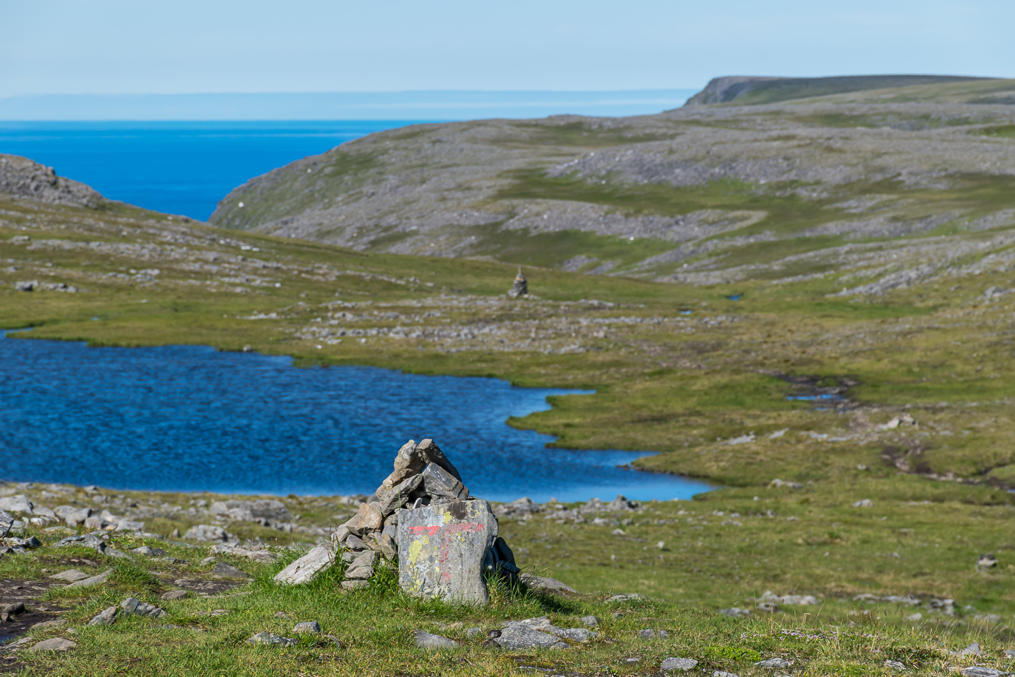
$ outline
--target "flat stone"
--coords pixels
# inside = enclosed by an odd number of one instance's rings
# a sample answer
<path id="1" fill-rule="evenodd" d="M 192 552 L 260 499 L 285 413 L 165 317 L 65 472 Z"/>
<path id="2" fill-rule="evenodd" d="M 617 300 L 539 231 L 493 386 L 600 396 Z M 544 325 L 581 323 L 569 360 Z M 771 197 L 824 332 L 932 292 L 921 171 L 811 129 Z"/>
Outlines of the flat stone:
<path id="1" fill-rule="evenodd" d="M 598 617 L 594 615 L 580 617 L 580 621 L 588 627 L 599 627 L 600 621 Z"/>
<path id="2" fill-rule="evenodd" d="M 447 649 L 459 647 L 460 643 L 454 640 L 445 637 L 420 630 L 414 631 L 414 639 L 417 647 L 428 649 Z"/>
<path id="3" fill-rule="evenodd" d="M 902 672 L 907 671 L 906 666 L 902 663 L 898 661 L 888 659 L 884 661 L 883 666 L 892 670 Z"/>
<path id="4" fill-rule="evenodd" d="M 236 567 L 224 562 L 217 562 L 212 571 L 215 576 L 238 579 L 243 578 L 248 578 L 248 575 L 243 571 Z"/>
<path id="5" fill-rule="evenodd" d="M 428 463 L 421 475 L 426 493 L 433 498 L 446 498 L 454 500 L 466 500 L 469 496 L 469 492 L 461 481 L 435 463 Z"/>
<path id="6" fill-rule="evenodd" d="M 112 568 L 106 571 L 91 577 L 79 580 L 70 584 L 65 588 L 72 589 L 90 587 L 103 584 L 108 581 L 113 571 Z"/>
<path id="7" fill-rule="evenodd" d="M 486 501 L 470 500 L 438 503 L 414 509 L 398 511 L 399 585 L 409 594 L 426 598 L 437 598 L 460 603 L 485 604 L 490 600 L 483 576 L 484 563 L 491 558 L 491 549 L 497 536 L 498 528 L 497 521 Z"/>
<path id="8" fill-rule="evenodd" d="M 993 668 L 981 666 L 972 666 L 962 669 L 960 674 L 964 677 L 1002 677 L 1009 674 Z"/>
<path id="9" fill-rule="evenodd" d="M 118 611 L 117 607 L 108 607 L 91 619 L 88 623 L 89 626 L 95 626 L 99 625 L 108 626 L 113 624 L 116 618 Z"/>
<path id="10" fill-rule="evenodd" d="M 377 552 L 370 550 L 366 550 L 354 557 L 350 563 L 345 573 L 346 579 L 369 579 L 373 574 L 375 565 L 377 558 Z"/>
<path id="11" fill-rule="evenodd" d="M 754 666 L 759 668 L 771 670 L 788 668 L 792 666 L 792 661 L 779 657 L 775 657 L 756 662 Z"/>
<path id="12" fill-rule="evenodd" d="M 291 646 L 297 643 L 296 639 L 281 636 L 270 632 L 265 631 L 255 634 L 246 640 L 249 644 L 261 644 L 287 646 Z"/>
<path id="13" fill-rule="evenodd" d="M 158 548 L 153 548 L 146 545 L 132 549 L 131 552 L 137 555 L 154 558 L 158 557 L 162 557 L 166 555 L 166 551 Z"/>
<path id="14" fill-rule="evenodd" d="M 732 673 L 724 671 L 716 670 L 711 673 L 711 677 L 741 677 L 736 673 Z"/>
<path id="15" fill-rule="evenodd" d="M 637 593 L 632 593 L 628 594 L 620 594 L 611 596 L 604 601 L 607 603 L 619 603 L 633 601 L 643 601 L 644 597 Z"/>
<path id="16" fill-rule="evenodd" d="M 539 592 L 578 594 L 576 590 L 561 581 L 549 577 L 537 576 L 532 574 L 524 573 L 520 575 L 521 581 L 532 590 Z"/>
<path id="17" fill-rule="evenodd" d="M 28 651 L 66 651 L 74 648 L 77 646 L 75 642 L 64 638 L 51 638 L 37 643 L 30 647 Z"/>
<path id="18" fill-rule="evenodd" d="M 68 582 L 73 582 L 82 580 L 88 578 L 90 575 L 77 569 L 70 569 L 50 576 L 53 579 Z"/>
<path id="19" fill-rule="evenodd" d="M 410 476 L 395 486 L 388 488 L 382 484 L 377 493 L 377 502 L 380 512 L 386 517 L 405 505 L 409 498 L 424 482 L 424 478 L 419 473 Z"/>
<path id="20" fill-rule="evenodd" d="M 551 625 L 546 617 L 506 623 L 502 629 L 499 636 L 490 640 L 501 648 L 510 650 L 533 649 L 566 649 L 570 646 L 556 635 L 546 631 Z"/>
<path id="21" fill-rule="evenodd" d="M 342 588 L 349 591 L 367 588 L 370 582 L 367 580 L 344 580 L 341 584 Z"/>
<path id="22" fill-rule="evenodd" d="M 293 632 L 297 634 L 320 634 L 322 631 L 320 624 L 316 621 L 300 622 L 293 627 Z"/>
<path id="23" fill-rule="evenodd" d="M 816 597 L 812 595 L 776 595 L 770 591 L 766 591 L 758 600 L 762 603 L 769 603 L 788 606 L 807 605 L 815 605 L 819 602 Z"/>
<path id="24" fill-rule="evenodd" d="M 15 495 L 13 496 L 0 497 L 0 510 L 3 510 L 18 513 L 33 514 L 34 504 L 24 495 Z"/>
<path id="25" fill-rule="evenodd" d="M 61 627 L 67 624 L 67 619 L 56 619 L 40 622 L 32 625 L 30 629 L 35 630 L 51 629 Z"/>
<path id="26" fill-rule="evenodd" d="M 666 672 L 677 671 L 689 671 L 693 669 L 698 665 L 698 661 L 694 659 L 678 657 L 670 657 L 663 660 L 660 667 L 662 671 Z"/>
<path id="27" fill-rule="evenodd" d="M 229 541 L 234 539 L 226 530 L 219 526 L 213 525 L 197 525 L 185 531 L 183 538 L 187 540 L 193 540 L 210 542 L 217 541 Z"/>
<path id="28" fill-rule="evenodd" d="M 167 601 L 173 601 L 185 598 L 190 594 L 189 591 L 182 589 L 176 589 L 165 592 L 161 595 L 160 599 Z"/>
<path id="29" fill-rule="evenodd" d="M 278 584 L 294 585 L 306 583 L 312 580 L 319 574 L 334 564 L 334 552 L 326 546 L 318 545 L 312 549 L 305 555 L 290 564 L 273 577 Z"/>
<path id="30" fill-rule="evenodd" d="M 749 616 L 751 613 L 750 609 L 735 607 L 720 610 L 719 613 L 722 615 L 733 617 L 742 617 Z"/>
<path id="31" fill-rule="evenodd" d="M 375 503 L 360 503 L 357 514 L 347 521 L 344 526 L 351 532 L 357 535 L 361 535 L 369 531 L 378 531 L 382 528 L 384 516 L 379 508 L 379 504 Z"/>

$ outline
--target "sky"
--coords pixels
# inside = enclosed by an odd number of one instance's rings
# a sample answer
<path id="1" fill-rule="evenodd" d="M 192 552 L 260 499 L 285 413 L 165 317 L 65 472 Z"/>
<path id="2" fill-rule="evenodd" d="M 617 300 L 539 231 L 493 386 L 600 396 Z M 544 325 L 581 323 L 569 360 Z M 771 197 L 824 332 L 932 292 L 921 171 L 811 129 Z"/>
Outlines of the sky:
<path id="1" fill-rule="evenodd" d="M 617 90 L 701 88 L 712 76 L 738 74 L 800 76 L 888 73 L 920 73 L 1015 77 L 1015 2 L 1008 0 L 857 0 L 835 3 L 795 0 L 514 0 L 496 3 L 483 0 L 159 0 L 0 0 L 0 98 L 43 94 L 269 92 L 369 92 L 415 90 Z"/>

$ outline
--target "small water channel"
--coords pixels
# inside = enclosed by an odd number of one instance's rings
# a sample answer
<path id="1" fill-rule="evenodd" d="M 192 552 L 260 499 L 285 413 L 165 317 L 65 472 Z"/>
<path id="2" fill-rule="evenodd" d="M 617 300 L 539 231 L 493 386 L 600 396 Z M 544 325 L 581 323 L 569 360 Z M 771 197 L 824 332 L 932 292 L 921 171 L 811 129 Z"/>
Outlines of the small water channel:
<path id="1" fill-rule="evenodd" d="M 499 379 L 416 375 L 370 367 L 296 368 L 289 357 L 223 352 L 205 346 L 169 346 L 138 348 L 88 347 L 83 343 L 6 337 L 0 333 L 0 480 L 62 482 L 125 489 L 285 494 L 369 494 L 390 471 L 395 452 L 405 440 L 432 437 L 457 465 L 474 496 L 507 501 L 524 495 L 541 502 L 553 497 L 566 501 L 613 497 L 619 493 L 638 500 L 686 498 L 711 488 L 702 482 L 671 476 L 620 468 L 644 453 L 550 449 L 551 436 L 507 426 L 506 419 L 549 408 L 548 395 L 582 396 L 582 391 L 517 388 Z"/>

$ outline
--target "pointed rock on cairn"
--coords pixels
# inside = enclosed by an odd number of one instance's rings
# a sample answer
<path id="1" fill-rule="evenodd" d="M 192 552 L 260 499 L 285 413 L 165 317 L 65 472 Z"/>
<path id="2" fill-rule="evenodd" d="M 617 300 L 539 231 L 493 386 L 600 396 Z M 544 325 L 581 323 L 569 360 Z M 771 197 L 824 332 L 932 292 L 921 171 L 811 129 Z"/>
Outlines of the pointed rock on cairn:
<path id="1" fill-rule="evenodd" d="M 527 281 L 522 272 L 519 266 L 518 273 L 508 294 L 512 298 L 518 298 L 527 295 L 528 292 L 527 287 Z"/>
<path id="2" fill-rule="evenodd" d="M 365 587 L 380 560 L 399 561 L 399 583 L 408 593 L 424 597 L 439 597 L 452 601 L 483 604 L 489 600 L 484 578 L 485 572 L 513 578 L 519 572 L 510 549 L 498 533 L 498 524 L 488 502 L 471 498 L 458 471 L 432 440 L 426 438 L 418 444 L 410 440 L 397 453 L 393 470 L 366 503 L 361 503 L 357 513 L 334 532 L 332 546 L 318 546 L 275 576 L 276 582 L 287 584 L 306 583 L 334 564 L 338 555 L 347 564 L 342 587 L 350 590 Z"/>

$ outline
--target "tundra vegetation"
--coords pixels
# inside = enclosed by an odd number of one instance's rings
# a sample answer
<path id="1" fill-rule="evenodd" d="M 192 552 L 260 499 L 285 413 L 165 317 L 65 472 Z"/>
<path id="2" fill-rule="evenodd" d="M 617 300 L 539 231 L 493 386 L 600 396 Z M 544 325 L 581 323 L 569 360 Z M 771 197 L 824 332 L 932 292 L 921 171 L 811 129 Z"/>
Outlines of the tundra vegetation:
<path id="1" fill-rule="evenodd" d="M 557 435 L 556 446 L 657 451 L 636 462 L 640 468 L 707 478 L 720 487 L 691 501 L 652 501 L 637 507 L 549 504 L 502 511 L 501 530 L 524 571 L 565 581 L 576 593 L 495 587 L 491 605 L 477 608 L 414 600 L 398 592 L 393 571 L 381 569 L 366 589 L 343 592 L 339 566 L 307 586 L 279 588 L 270 577 L 355 511 L 343 497 L 278 497 L 290 518 L 280 521 L 210 510 L 222 497 L 7 483 L 0 499 L 23 495 L 40 506 L 65 504 L 143 520 L 144 529 L 111 531 L 103 547 L 55 546 L 61 538 L 88 531 L 15 514 L 42 546 L 0 556 L 0 601 L 24 601 L 26 613 L 64 622 L 35 627 L 0 648 L 0 668 L 30 674 L 657 674 L 678 657 L 698 661 L 689 673 L 817 675 L 994 674 L 1015 670 L 1015 450 L 1013 328 L 1015 305 L 1015 82 L 969 79 L 806 96 L 749 90 L 756 101 L 700 105 L 649 117 L 612 120 L 565 118 L 426 126 L 377 134 L 255 180 L 224 200 L 214 220 L 228 230 L 118 204 L 14 192 L 0 199 L 0 314 L 4 328 L 34 328 L 4 340 L 64 339 L 125 346 L 188 343 L 295 356 L 304 365 L 368 364 L 425 373 L 497 376 L 521 385 L 588 388 L 596 395 L 554 397 L 553 408 L 510 423 Z M 566 649 L 504 651 L 483 642 L 506 621 L 546 615 L 561 628 L 597 615 L 599 637 Z M 164 618 L 120 612 L 112 625 L 86 625 L 96 614 L 130 596 L 165 609 Z M 319 621 L 324 633 L 298 636 L 292 646 L 248 644 L 254 632 L 289 636 L 300 621 Z M 222 526 L 233 538 L 225 549 L 176 535 L 202 523 Z M 88 574 L 113 573 L 99 585 L 69 588 L 49 576 L 72 567 Z M 456 649 L 427 650 L 415 646 L 415 629 L 458 640 Z M 30 644 L 57 636 L 77 643 L 66 652 L 30 651 Z M 505 295 L 521 262 L 531 294 L 514 300 Z M 181 599 L 159 599 L 175 588 L 190 591 Z"/>

